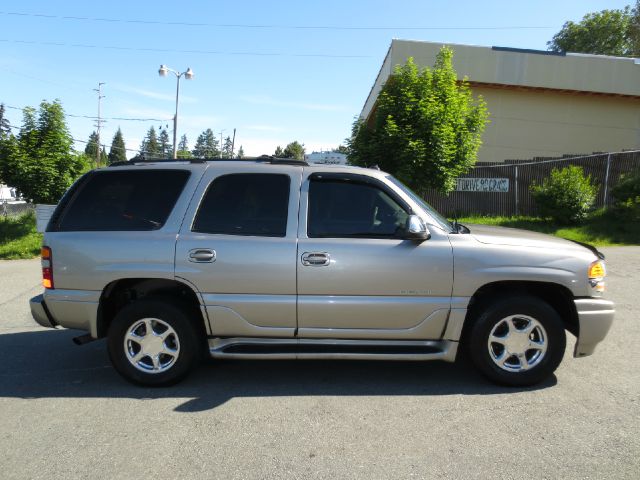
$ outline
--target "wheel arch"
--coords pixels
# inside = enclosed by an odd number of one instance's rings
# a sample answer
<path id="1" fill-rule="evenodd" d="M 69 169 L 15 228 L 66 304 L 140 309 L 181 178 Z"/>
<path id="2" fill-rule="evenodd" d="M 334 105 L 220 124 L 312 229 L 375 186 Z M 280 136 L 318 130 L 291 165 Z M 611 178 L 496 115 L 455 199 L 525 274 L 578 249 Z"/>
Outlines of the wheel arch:
<path id="1" fill-rule="evenodd" d="M 126 278 L 111 282 L 103 289 L 98 306 L 96 331 L 98 338 L 106 337 L 112 320 L 123 307 L 137 300 L 147 297 L 161 297 L 169 301 L 173 301 L 188 309 L 190 317 L 201 331 L 204 339 L 209 329 L 206 314 L 203 310 L 199 294 L 191 285 L 177 280 L 153 278 Z"/>
<path id="2" fill-rule="evenodd" d="M 475 320 L 483 309 L 493 301 L 508 296 L 529 296 L 541 299 L 550 305 L 560 316 L 566 329 L 578 337 L 579 332 L 579 323 L 573 295 L 569 289 L 562 285 L 550 282 L 528 281 L 498 281 L 483 285 L 471 296 L 467 310 L 462 331 L 461 339 L 464 343 Z"/>

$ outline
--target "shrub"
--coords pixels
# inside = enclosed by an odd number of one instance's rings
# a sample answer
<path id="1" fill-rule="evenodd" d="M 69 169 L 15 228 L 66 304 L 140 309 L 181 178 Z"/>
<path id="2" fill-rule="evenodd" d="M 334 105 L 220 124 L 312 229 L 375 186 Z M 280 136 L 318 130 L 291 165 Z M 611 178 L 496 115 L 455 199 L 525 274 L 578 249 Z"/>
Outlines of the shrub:
<path id="1" fill-rule="evenodd" d="M 578 222 L 586 217 L 595 202 L 598 187 L 591 184 L 591 176 L 585 176 L 582 168 L 575 166 L 570 166 L 563 169 L 553 169 L 550 176 L 540 184 L 531 185 L 531 193 L 542 217 L 549 218 L 564 224 Z"/>
<path id="2" fill-rule="evenodd" d="M 619 182 L 612 190 L 612 194 L 614 198 L 614 211 L 620 216 L 633 221 L 640 221 L 640 169 L 636 171 L 622 176 Z"/>

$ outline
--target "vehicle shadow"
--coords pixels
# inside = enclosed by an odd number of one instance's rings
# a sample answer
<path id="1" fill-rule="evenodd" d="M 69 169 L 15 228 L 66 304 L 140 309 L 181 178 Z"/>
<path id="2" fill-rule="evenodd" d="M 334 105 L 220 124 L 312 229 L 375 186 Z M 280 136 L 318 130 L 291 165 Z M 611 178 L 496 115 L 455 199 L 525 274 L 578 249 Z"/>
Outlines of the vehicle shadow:
<path id="1" fill-rule="evenodd" d="M 0 335 L 0 397 L 29 398 L 132 398 L 136 399 L 191 398 L 174 409 L 180 412 L 197 412 L 216 408 L 232 398 L 244 397 L 319 396 L 399 396 L 486 395 L 510 393 L 548 388 L 557 383 L 555 376 L 534 387 L 518 388 L 500 387 L 488 382 L 464 361 L 453 364 L 442 362 L 323 361 L 297 361 L 209 360 L 182 383 L 169 388 L 142 388 L 130 384 L 120 377 L 110 365 L 104 341 L 97 341 L 81 347 L 74 346 L 70 340 L 79 333 L 63 330 L 24 332 Z"/>

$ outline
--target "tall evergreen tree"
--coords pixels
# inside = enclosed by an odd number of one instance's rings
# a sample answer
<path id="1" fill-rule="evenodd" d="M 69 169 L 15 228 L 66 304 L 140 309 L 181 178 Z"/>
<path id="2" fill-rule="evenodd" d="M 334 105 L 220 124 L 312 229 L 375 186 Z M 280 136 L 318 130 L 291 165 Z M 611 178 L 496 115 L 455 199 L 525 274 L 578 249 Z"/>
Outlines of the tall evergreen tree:
<path id="1" fill-rule="evenodd" d="M 221 153 L 221 158 L 231 159 L 233 154 L 232 149 L 233 144 L 232 140 L 229 136 L 225 138 Z"/>
<path id="2" fill-rule="evenodd" d="M 275 148 L 274 156 L 278 158 L 283 158 L 284 156 L 284 152 L 281 146 L 277 146 L 276 150 Z"/>
<path id="3" fill-rule="evenodd" d="M 192 156 L 191 152 L 189 150 L 188 146 L 188 142 L 186 134 L 182 134 L 180 141 L 178 143 L 178 148 L 176 153 L 178 158 L 185 159 L 191 158 Z"/>
<path id="4" fill-rule="evenodd" d="M 161 151 L 160 143 L 159 143 L 155 128 L 151 126 L 148 131 L 146 136 L 143 140 L 140 147 L 140 155 L 144 158 L 157 158 L 161 157 L 162 152 Z"/>
<path id="5" fill-rule="evenodd" d="M 172 158 L 173 154 L 173 147 L 170 141 L 168 132 L 165 128 L 161 128 L 159 137 L 158 141 L 160 149 L 161 154 L 163 158 Z"/>
<path id="6" fill-rule="evenodd" d="M 245 156 L 243 148 L 243 146 L 241 145 L 238 151 L 236 158 L 241 159 L 243 159 Z"/>
<path id="7" fill-rule="evenodd" d="M 212 130 L 211 129 L 207 129 L 200 134 L 197 139 L 193 150 L 192 151 L 193 156 L 197 158 L 216 158 L 220 157 L 220 152 L 218 149 L 218 143 Z"/>
<path id="8" fill-rule="evenodd" d="M 0 104 L 0 140 L 6 139 L 10 136 L 11 132 L 10 123 L 6 117 L 5 106 L 4 104 Z"/>
<path id="9" fill-rule="evenodd" d="M 98 152 L 99 148 L 98 141 L 98 135 L 96 131 L 93 131 L 90 135 L 87 142 L 84 152 L 94 163 L 97 162 Z"/>
<path id="10" fill-rule="evenodd" d="M 126 150 L 124 139 L 120 128 L 119 127 L 113 138 L 108 156 L 108 162 L 109 164 L 123 161 L 127 161 Z"/>

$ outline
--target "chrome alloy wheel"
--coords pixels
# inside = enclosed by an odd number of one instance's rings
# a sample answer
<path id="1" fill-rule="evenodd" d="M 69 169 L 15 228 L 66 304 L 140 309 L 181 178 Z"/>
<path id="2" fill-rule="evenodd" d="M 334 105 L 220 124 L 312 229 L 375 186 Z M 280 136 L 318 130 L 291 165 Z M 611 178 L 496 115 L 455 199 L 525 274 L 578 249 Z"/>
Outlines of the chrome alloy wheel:
<path id="1" fill-rule="evenodd" d="M 543 360 L 547 351 L 548 339 L 546 331 L 539 321 L 532 317 L 524 315 L 511 315 L 497 322 L 490 333 L 487 344 L 491 360 L 500 368 L 509 372 L 521 372 L 533 368 Z"/>
<path id="2" fill-rule="evenodd" d="M 137 369 L 143 372 L 152 374 L 165 372 L 173 366 L 177 360 L 180 352 L 180 343 L 176 331 L 165 321 L 155 318 L 145 318 L 135 322 L 127 331 L 124 340 L 125 354 L 130 363 Z"/>

